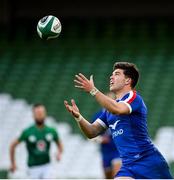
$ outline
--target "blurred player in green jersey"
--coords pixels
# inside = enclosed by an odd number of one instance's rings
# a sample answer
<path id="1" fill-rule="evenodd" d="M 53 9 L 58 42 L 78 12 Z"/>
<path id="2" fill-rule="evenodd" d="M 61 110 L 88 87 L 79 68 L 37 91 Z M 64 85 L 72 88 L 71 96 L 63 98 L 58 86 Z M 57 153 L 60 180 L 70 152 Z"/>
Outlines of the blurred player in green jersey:
<path id="1" fill-rule="evenodd" d="M 15 160 L 15 149 L 18 144 L 25 141 L 28 154 L 28 162 L 27 164 L 29 168 L 28 169 L 29 177 L 31 178 L 35 178 L 39 179 L 44 178 L 54 178 L 52 177 L 51 176 L 51 169 L 49 152 L 51 143 L 53 141 L 56 143 L 58 152 L 57 156 L 57 160 L 60 160 L 62 155 L 63 147 L 58 135 L 58 134 L 55 129 L 46 125 L 45 124 L 46 114 L 46 110 L 43 104 L 35 104 L 33 107 L 33 115 L 35 122 L 33 125 L 23 130 L 22 134 L 17 139 L 13 141 L 10 147 L 10 149 L 11 171 L 14 172 L 17 168 Z"/>

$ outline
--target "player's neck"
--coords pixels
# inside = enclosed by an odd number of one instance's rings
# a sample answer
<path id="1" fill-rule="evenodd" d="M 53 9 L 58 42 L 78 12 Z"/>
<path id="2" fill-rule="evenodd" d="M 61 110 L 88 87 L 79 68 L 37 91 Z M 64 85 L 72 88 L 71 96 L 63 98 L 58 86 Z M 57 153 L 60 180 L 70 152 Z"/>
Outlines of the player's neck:
<path id="1" fill-rule="evenodd" d="M 124 89 L 123 89 L 119 91 L 116 92 L 116 97 L 117 101 L 118 99 L 122 99 L 124 96 L 125 95 L 131 91 L 132 91 L 132 88 L 126 88 Z"/>
<path id="2" fill-rule="evenodd" d="M 36 124 L 36 127 L 40 129 L 42 129 L 44 127 L 44 123 L 42 124 Z"/>

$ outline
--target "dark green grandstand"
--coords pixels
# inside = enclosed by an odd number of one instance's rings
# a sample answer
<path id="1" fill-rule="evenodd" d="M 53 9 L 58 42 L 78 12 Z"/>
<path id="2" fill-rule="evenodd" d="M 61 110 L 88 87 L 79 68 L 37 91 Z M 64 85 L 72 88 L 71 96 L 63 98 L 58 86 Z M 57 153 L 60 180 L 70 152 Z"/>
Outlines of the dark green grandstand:
<path id="1" fill-rule="evenodd" d="M 147 105 L 149 113 L 148 120 L 150 134 L 153 137 L 160 126 L 170 126 L 174 125 L 173 116 L 174 118 L 174 97 L 172 94 L 174 83 L 174 42 L 174 27 L 170 22 L 160 21 L 141 21 L 137 20 L 133 21 L 100 21 L 92 21 L 88 20 L 88 22 L 83 22 L 78 21 L 72 22 L 68 22 L 64 24 L 62 34 L 57 40 L 45 41 L 40 40 L 36 33 L 28 35 L 25 31 L 20 30 L 12 41 L 8 41 L 7 33 L 1 34 L 0 51 L 0 93 L 10 93 L 14 98 L 19 98 L 26 99 L 28 103 L 42 102 L 47 106 L 49 115 L 54 116 L 59 121 L 65 121 L 72 125 L 74 131 L 78 131 L 75 123 L 66 111 L 63 104 L 64 99 L 70 100 L 71 98 L 75 99 L 85 117 L 89 119 L 95 111 L 100 108 L 91 96 L 74 88 L 73 78 L 76 73 L 81 72 L 88 76 L 93 73 L 96 85 L 100 90 L 104 92 L 108 91 L 109 79 L 114 61 L 130 61 L 136 63 L 140 70 L 141 74 L 141 78 L 137 90 L 142 94 Z"/>
<path id="2" fill-rule="evenodd" d="M 6 32 L 0 34 L 0 93 L 10 93 L 12 97 L 25 99 L 30 104 L 40 102 L 45 104 L 48 110 L 48 114 L 55 117 L 58 122 L 67 122 L 72 125 L 74 132 L 79 131 L 75 122 L 66 111 L 63 104 L 64 99 L 71 100 L 69 99 L 74 98 L 79 106 L 82 113 L 88 120 L 100 107 L 91 96 L 74 88 L 73 78 L 75 74 L 81 72 L 88 76 L 93 74 L 96 85 L 100 90 L 104 92 L 108 91 L 109 79 L 114 61 L 130 61 L 136 63 L 140 70 L 141 76 L 137 89 L 143 96 L 149 112 L 148 119 L 150 137 L 154 137 L 158 129 L 162 126 L 174 126 L 174 98 L 173 94 L 174 80 L 174 23 L 167 21 L 144 21 L 136 20 L 132 21 L 120 20 L 103 21 L 91 20 L 87 21 L 75 21 L 63 23 L 63 29 L 62 33 L 58 39 L 49 41 L 41 41 L 34 30 L 32 35 L 20 29 L 11 41 Z M 6 177 L 3 173 L 0 177 Z"/>

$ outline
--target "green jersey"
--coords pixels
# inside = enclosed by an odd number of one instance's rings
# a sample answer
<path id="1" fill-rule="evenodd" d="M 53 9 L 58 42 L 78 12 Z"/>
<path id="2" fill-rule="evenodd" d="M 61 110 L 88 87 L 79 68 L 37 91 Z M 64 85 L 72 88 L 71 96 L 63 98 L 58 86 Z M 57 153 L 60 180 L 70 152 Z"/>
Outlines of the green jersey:
<path id="1" fill-rule="evenodd" d="M 32 126 L 24 130 L 18 140 L 21 142 L 22 141 L 23 141 L 27 144 L 26 145 L 28 153 L 28 165 L 29 167 L 33 166 L 42 165 L 50 162 L 49 151 L 51 142 L 53 141 L 57 142 L 58 140 L 58 134 L 54 128 L 49 127 L 45 125 L 44 126 L 43 128 L 39 128 L 35 125 Z"/>

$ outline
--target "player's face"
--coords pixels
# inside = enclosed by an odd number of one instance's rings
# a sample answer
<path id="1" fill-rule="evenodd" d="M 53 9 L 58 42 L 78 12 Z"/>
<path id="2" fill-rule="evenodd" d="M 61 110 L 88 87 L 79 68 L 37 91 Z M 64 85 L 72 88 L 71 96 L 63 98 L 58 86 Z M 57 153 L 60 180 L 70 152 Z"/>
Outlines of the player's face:
<path id="1" fill-rule="evenodd" d="M 121 69 L 118 69 L 114 70 L 110 78 L 110 91 L 114 92 L 115 93 L 121 90 L 122 89 L 123 89 L 126 84 L 126 79 L 127 79 L 125 75 L 124 74 L 123 70 Z"/>
<path id="2" fill-rule="evenodd" d="M 40 106 L 33 109 L 33 114 L 36 124 L 43 124 L 46 117 L 46 111 L 44 106 Z"/>

